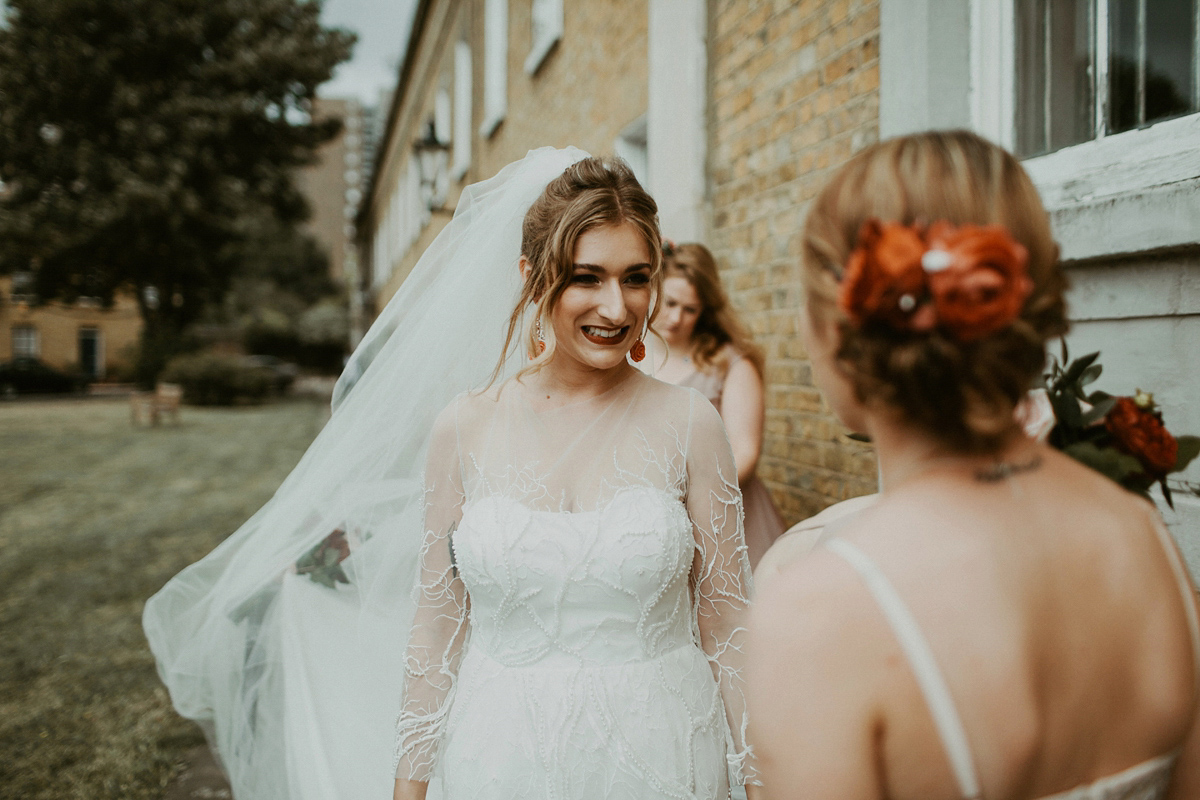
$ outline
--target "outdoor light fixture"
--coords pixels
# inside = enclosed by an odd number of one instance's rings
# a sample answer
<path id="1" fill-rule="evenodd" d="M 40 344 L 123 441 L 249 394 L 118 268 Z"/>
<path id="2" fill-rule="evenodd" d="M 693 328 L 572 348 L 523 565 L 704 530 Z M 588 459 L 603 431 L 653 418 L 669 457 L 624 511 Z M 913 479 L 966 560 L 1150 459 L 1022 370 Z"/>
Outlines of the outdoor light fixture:
<path id="1" fill-rule="evenodd" d="M 453 209 L 444 207 L 444 198 L 439 191 L 440 180 L 446 173 L 450 145 L 440 140 L 437 134 L 434 121 L 431 119 L 426 122 L 422 137 L 414 142 L 413 148 L 417 158 L 420 187 L 429 209 L 432 213 L 453 213 Z"/>

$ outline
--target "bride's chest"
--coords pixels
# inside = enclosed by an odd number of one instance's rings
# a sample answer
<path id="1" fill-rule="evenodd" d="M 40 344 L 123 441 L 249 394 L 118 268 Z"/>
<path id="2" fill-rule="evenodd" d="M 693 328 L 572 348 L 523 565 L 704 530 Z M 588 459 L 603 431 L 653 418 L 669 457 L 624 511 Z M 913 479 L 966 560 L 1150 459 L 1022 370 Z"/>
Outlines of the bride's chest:
<path id="1" fill-rule="evenodd" d="M 581 512 L 541 511 L 503 496 L 484 497 L 467 504 L 452 541 L 456 564 L 475 604 L 516 600 L 576 604 L 605 603 L 617 596 L 640 603 L 661 595 L 674 583 L 685 581 L 696 548 L 691 525 L 681 500 L 666 491 L 646 487 L 623 490 L 596 510 Z"/>

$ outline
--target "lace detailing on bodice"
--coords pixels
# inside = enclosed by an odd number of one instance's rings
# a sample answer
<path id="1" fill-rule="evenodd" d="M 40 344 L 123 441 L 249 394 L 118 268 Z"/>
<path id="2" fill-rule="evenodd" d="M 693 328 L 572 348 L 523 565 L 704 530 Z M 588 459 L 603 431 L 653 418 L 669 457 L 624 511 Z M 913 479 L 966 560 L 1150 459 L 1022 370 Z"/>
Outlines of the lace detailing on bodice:
<path id="1" fill-rule="evenodd" d="M 574 513 L 537 511 L 504 497 L 487 497 L 467 506 L 452 542 L 460 574 L 471 598 L 471 644 L 499 663 L 516 667 L 529 665 L 602 666 L 650 660 L 692 642 L 688 578 L 694 552 L 690 522 L 678 498 L 655 489 L 630 489 L 616 495 L 602 510 Z"/>
<path id="2" fill-rule="evenodd" d="M 584 768 L 570 759 L 643 736 L 635 705 L 660 707 L 657 736 L 674 736 L 690 755 L 679 761 L 679 774 L 645 774 L 628 759 L 599 755 L 629 779 L 662 786 L 653 796 L 716 797 L 721 793 L 711 762 L 715 757 L 725 775 L 724 750 L 735 778 L 741 780 L 747 757 L 741 666 L 749 582 L 735 469 L 718 415 L 699 394 L 635 374 L 597 399 L 537 412 L 525 386 L 511 382 L 485 395 L 460 397 L 440 418 L 431 439 L 426 478 L 426 537 L 417 596 L 418 605 L 406 657 L 405 701 L 397 727 L 398 776 L 427 781 L 438 772 L 439 750 L 473 736 L 495 736 L 495 731 L 463 732 L 466 718 L 479 728 L 482 710 L 495 704 L 487 692 L 525 692 L 520 687 L 541 683 L 549 693 L 540 698 L 530 695 L 518 720 L 487 718 L 489 724 L 527 726 L 530 741 L 562 736 L 542 720 L 588 718 L 587 735 L 537 762 L 550 783 Z M 592 788 L 588 796 L 608 797 L 608 790 Z M 696 794 L 697 780 L 712 790 Z"/>

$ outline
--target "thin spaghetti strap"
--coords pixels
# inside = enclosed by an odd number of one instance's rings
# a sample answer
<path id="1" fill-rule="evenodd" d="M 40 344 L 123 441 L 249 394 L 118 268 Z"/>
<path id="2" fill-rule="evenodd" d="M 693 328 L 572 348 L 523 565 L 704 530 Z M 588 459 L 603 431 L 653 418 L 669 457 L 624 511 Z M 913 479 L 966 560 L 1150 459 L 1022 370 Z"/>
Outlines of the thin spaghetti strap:
<path id="1" fill-rule="evenodd" d="M 1154 527 L 1174 573 L 1183 599 L 1192 645 L 1196 687 L 1200 692 L 1200 619 L 1197 614 L 1195 589 L 1173 539 L 1161 518 L 1155 512 L 1154 519 Z"/>
<path id="2" fill-rule="evenodd" d="M 861 577 L 887 619 L 910 664 L 932 716 L 964 800 L 980 800 L 981 793 L 967 737 L 951 695 L 926 639 L 908 608 L 884 574 L 859 548 L 840 538 L 832 538 L 824 543 L 825 547 L 845 560 Z"/>

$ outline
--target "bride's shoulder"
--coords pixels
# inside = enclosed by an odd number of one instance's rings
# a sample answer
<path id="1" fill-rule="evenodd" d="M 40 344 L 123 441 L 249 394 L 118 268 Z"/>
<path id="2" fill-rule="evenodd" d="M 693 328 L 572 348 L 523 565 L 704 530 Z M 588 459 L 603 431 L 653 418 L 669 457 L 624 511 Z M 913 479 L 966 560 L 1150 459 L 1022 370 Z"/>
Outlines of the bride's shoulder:
<path id="1" fill-rule="evenodd" d="M 719 413 L 709 400 L 695 388 L 668 383 L 650 376 L 643 376 L 641 379 L 646 387 L 642 394 L 643 404 L 669 421 L 677 421 L 682 424 L 692 426 L 698 425 L 721 426 Z"/>

